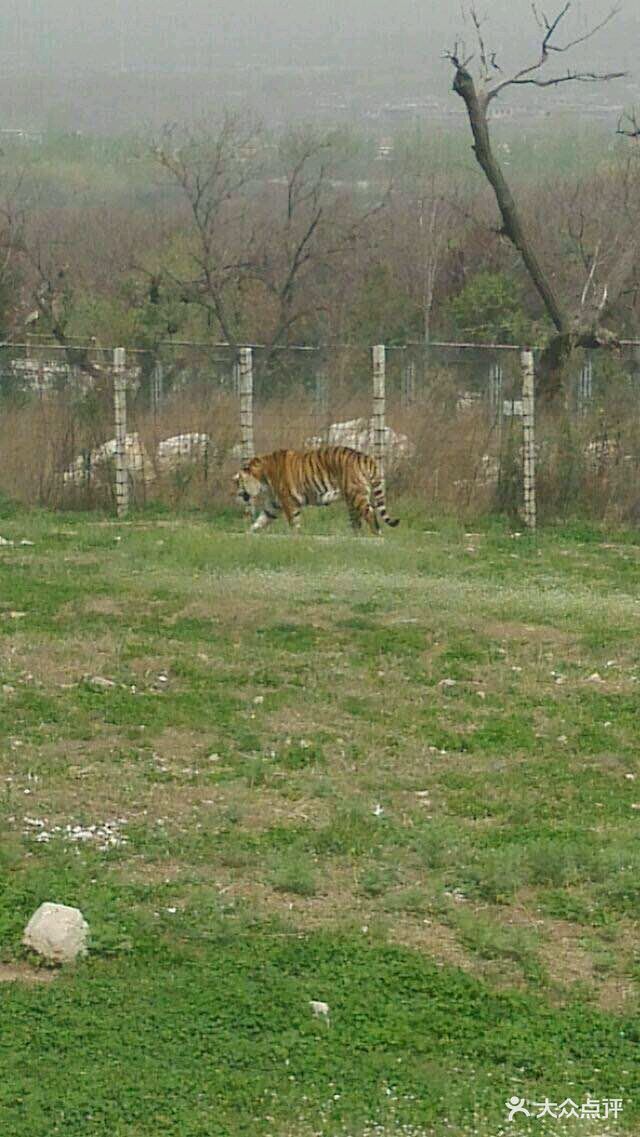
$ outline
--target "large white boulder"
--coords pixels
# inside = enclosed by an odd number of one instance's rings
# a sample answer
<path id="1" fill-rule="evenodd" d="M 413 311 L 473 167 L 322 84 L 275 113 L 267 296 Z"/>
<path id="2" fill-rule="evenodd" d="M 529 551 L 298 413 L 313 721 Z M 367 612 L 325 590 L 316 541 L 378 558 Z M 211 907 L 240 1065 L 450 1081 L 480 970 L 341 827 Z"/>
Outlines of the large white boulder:
<path id="1" fill-rule="evenodd" d="M 216 448 L 212 444 L 208 434 L 200 432 L 188 432 L 162 440 L 158 444 L 156 454 L 156 464 L 158 469 L 164 472 L 170 472 L 187 463 L 203 462 L 216 457 Z"/>
<path id="2" fill-rule="evenodd" d="M 373 453 L 375 438 L 374 420 L 360 418 L 334 423 L 329 426 L 324 437 L 319 436 L 306 439 L 305 446 L 312 448 L 317 448 L 324 445 L 337 446 L 344 446 L 368 453 Z M 415 446 L 406 435 L 395 431 L 390 426 L 385 426 L 384 440 L 385 444 L 385 457 L 387 469 L 391 469 L 402 461 L 413 457 L 415 453 Z"/>
<path id="3" fill-rule="evenodd" d="M 74 962 L 78 956 L 86 954 L 89 927 L 79 909 L 56 903 L 44 902 L 36 911 L 29 921 L 23 937 L 23 944 L 52 962 L 61 963 Z"/>
<path id="4" fill-rule="evenodd" d="M 106 480 L 112 477 L 117 450 L 117 442 L 115 438 L 108 440 L 98 447 L 80 454 L 63 473 L 63 484 L 81 486 Z M 146 484 L 152 482 L 155 476 L 152 464 L 138 432 L 125 435 L 125 467 L 132 481 L 140 480 Z"/>

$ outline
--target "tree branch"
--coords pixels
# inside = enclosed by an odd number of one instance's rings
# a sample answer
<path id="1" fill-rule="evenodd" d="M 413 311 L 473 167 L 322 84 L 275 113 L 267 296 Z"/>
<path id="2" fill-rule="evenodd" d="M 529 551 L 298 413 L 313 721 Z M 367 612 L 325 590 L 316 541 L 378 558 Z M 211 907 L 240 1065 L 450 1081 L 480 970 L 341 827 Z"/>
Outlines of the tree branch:
<path id="1" fill-rule="evenodd" d="M 640 122 L 638 116 L 638 112 L 635 110 L 625 112 L 619 117 L 616 133 L 629 138 L 636 139 L 640 137 Z"/>
<path id="2" fill-rule="evenodd" d="M 536 74 L 548 61 L 553 54 L 563 54 L 575 47 L 588 41 L 618 15 L 620 9 L 618 5 L 614 6 L 602 20 L 583 34 L 561 45 L 554 42 L 553 38 L 559 27 L 572 8 L 572 0 L 567 0 L 564 6 L 553 19 L 549 20 L 545 13 L 539 13 L 535 3 L 531 6 L 542 35 L 538 59 L 484 91 L 487 102 L 491 102 L 508 87 L 530 85 L 543 88 L 555 86 L 568 82 L 603 82 L 624 77 L 625 72 L 611 72 L 599 73 L 587 71 L 570 71 L 563 75 L 542 79 Z M 481 47 L 481 53 L 486 59 L 486 53 L 480 33 L 478 17 L 472 7 L 472 15 Z"/>

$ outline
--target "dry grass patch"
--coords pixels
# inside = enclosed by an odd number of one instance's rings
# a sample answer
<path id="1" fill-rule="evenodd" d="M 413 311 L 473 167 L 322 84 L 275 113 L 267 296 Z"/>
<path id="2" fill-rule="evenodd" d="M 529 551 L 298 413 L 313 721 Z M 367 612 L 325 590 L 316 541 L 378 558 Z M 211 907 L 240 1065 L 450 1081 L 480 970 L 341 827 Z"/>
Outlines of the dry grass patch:
<path id="1" fill-rule="evenodd" d="M 59 638 L 22 634 L 14 635 L 9 639 L 0 639 L 0 667 L 9 682 L 36 684 L 51 689 L 80 682 L 85 675 L 100 675 L 104 668 L 111 668 L 118 658 L 122 642 L 115 633 L 108 632 L 97 635 L 75 635 Z"/>
<path id="2" fill-rule="evenodd" d="M 57 976 L 59 972 L 51 969 L 37 968 L 25 963 L 0 964 L 0 984 L 13 982 L 34 985 L 51 983 Z"/>

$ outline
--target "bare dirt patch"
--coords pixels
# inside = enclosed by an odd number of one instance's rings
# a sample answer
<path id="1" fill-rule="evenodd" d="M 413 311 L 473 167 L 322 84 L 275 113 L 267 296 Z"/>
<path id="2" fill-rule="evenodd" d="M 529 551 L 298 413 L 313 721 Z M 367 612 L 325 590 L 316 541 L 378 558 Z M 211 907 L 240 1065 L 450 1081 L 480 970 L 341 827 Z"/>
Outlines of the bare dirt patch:
<path id="1" fill-rule="evenodd" d="M 31 966 L 25 963 L 7 964 L 0 963 L 0 983 L 11 982 L 19 982 L 29 984 L 47 984 L 53 981 L 56 977 L 58 973 L 52 970 L 39 969 Z"/>
<path id="2" fill-rule="evenodd" d="M 118 648 L 115 639 L 109 635 L 96 637 L 77 637 L 53 640 L 48 638 L 35 643 L 33 634 L 29 636 L 16 636 L 0 644 L 0 666 L 12 683 L 40 684 L 49 689 L 78 683 L 85 674 L 100 674 L 116 656 Z"/>
<path id="3" fill-rule="evenodd" d="M 507 641 L 515 641 L 523 645 L 530 643 L 569 644 L 575 642 L 575 636 L 565 631 L 551 625 L 535 625 L 506 621 L 487 621 L 483 627 L 483 633 L 492 639 Z"/>
<path id="4" fill-rule="evenodd" d="M 82 607 L 83 613 L 89 615 L 97 615 L 119 617 L 124 614 L 125 610 L 123 605 L 110 596 L 104 595 L 100 596 L 92 597 L 86 599 Z"/>
<path id="5" fill-rule="evenodd" d="M 454 931 L 446 925 L 426 920 L 420 921 L 403 919 L 395 922 L 389 930 L 389 940 L 397 944 L 419 950 L 433 957 L 437 962 L 458 967 L 469 972 L 478 972 L 479 965 L 462 946 L 459 942 Z"/>
<path id="6" fill-rule="evenodd" d="M 598 995 L 597 1002 L 601 1010 L 616 1014 L 628 1014 L 632 1011 L 637 1014 L 639 998 L 637 987 L 630 979 L 613 974 L 598 985 Z"/>
<path id="7" fill-rule="evenodd" d="M 206 765 L 206 756 L 202 753 L 208 748 L 208 737 L 200 731 L 170 727 L 153 736 L 149 743 L 152 747 L 154 753 L 161 761 L 169 763 L 175 762 L 191 764 L 197 759 Z M 149 674 L 166 674 L 157 663 Z"/>

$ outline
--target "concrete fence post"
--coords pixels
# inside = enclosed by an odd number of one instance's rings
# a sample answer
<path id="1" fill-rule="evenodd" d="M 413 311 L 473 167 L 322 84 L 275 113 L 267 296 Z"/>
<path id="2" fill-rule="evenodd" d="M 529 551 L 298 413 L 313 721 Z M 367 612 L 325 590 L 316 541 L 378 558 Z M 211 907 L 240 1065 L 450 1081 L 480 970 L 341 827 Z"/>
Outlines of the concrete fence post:
<path id="1" fill-rule="evenodd" d="M 384 345 L 377 345 L 372 348 L 373 366 L 373 414 L 372 418 L 373 434 L 373 446 L 374 456 L 379 465 L 383 479 L 386 447 L 385 413 L 386 409 L 385 388 L 385 374 L 386 354 Z"/>
<path id="2" fill-rule="evenodd" d="M 238 366 L 239 380 L 241 445 L 243 460 L 245 463 L 254 456 L 253 403 L 253 353 L 250 347 L 239 348 Z"/>
<path id="3" fill-rule="evenodd" d="M 521 354 L 523 426 L 523 470 L 524 492 L 524 517 L 526 525 L 530 530 L 535 531 L 536 527 L 536 464 L 535 441 L 535 383 L 534 356 L 532 350 L 523 350 Z"/>
<path id="4" fill-rule="evenodd" d="M 127 515 L 129 507 L 129 481 L 126 457 L 127 419 L 127 404 L 126 395 L 127 383 L 125 369 L 126 361 L 124 348 L 115 348 L 113 364 L 114 372 L 114 406 L 116 450 L 115 457 L 116 489 L 116 507 L 117 517 L 121 519 Z"/>

